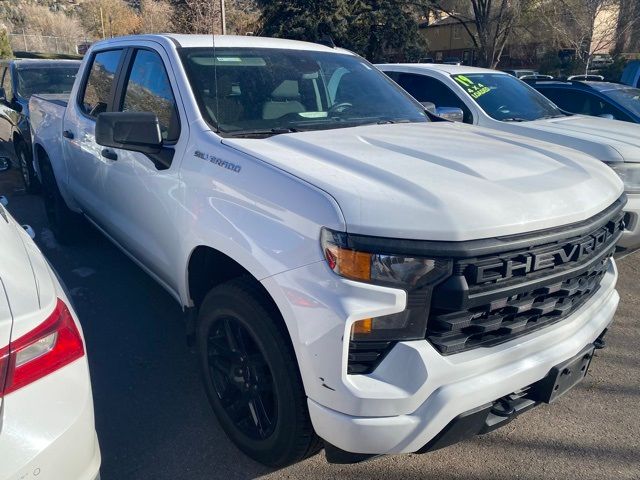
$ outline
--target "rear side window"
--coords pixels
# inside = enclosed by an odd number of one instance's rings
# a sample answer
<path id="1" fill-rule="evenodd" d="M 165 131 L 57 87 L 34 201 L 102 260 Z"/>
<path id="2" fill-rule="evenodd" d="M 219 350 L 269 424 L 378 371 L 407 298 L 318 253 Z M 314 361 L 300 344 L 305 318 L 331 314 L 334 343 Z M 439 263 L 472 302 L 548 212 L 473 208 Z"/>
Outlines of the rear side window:
<path id="1" fill-rule="evenodd" d="M 130 74 L 125 86 L 121 110 L 127 112 L 153 112 L 158 118 L 163 139 L 169 142 L 178 140 L 180 132 L 179 120 L 177 114 L 175 98 L 173 94 L 168 76 L 161 57 L 155 52 L 147 50 L 137 50 L 130 68 Z"/>
<path id="2" fill-rule="evenodd" d="M 438 107 L 454 107 L 462 109 L 465 123 L 473 123 L 472 115 L 470 110 L 462 100 L 447 86 L 439 80 L 424 75 L 401 73 L 395 81 L 420 102 L 431 102 Z"/>
<path id="3" fill-rule="evenodd" d="M 81 110 L 86 114 L 94 118 L 99 114 L 106 111 L 110 102 L 113 88 L 115 75 L 118 68 L 123 51 L 121 48 L 117 50 L 112 50 L 96 53 L 92 60 L 89 73 L 80 104 Z"/>

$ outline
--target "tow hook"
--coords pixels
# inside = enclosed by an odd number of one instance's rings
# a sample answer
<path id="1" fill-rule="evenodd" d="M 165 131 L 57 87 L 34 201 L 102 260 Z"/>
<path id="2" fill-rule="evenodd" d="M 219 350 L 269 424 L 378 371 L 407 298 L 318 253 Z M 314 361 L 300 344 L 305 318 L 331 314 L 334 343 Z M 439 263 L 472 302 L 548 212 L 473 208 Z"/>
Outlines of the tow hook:
<path id="1" fill-rule="evenodd" d="M 594 341 L 593 346 L 594 344 L 595 349 L 600 350 L 605 348 L 606 346 L 606 340 L 605 342 L 604 337 L 606 334 L 608 329 L 605 329 L 598 338 Z"/>

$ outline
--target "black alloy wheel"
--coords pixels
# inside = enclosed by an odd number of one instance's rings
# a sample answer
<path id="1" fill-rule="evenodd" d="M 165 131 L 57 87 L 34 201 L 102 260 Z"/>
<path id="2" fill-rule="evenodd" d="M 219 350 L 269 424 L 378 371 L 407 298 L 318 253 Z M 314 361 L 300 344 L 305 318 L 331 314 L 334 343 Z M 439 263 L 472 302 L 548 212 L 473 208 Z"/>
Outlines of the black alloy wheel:
<path id="1" fill-rule="evenodd" d="M 247 329 L 233 317 L 224 317 L 217 320 L 212 326 L 209 332 L 207 347 L 209 363 L 209 372 L 215 389 L 222 406 L 236 427 L 248 437 L 257 440 L 264 440 L 273 433 L 277 419 L 277 399 L 274 391 L 272 374 L 268 364 Z"/>

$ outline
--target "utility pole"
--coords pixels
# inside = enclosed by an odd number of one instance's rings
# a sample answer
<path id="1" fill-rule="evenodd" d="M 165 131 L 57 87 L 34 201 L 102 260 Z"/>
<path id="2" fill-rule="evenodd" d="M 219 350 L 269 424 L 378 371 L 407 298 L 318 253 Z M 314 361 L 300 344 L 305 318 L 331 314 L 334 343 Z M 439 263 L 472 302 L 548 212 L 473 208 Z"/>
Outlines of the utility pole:
<path id="1" fill-rule="evenodd" d="M 102 32 L 102 38 L 104 39 L 106 38 L 105 31 L 104 21 L 103 14 L 103 9 L 104 8 L 100 7 L 100 16 Z"/>
<path id="2" fill-rule="evenodd" d="M 222 33 L 224 35 L 226 35 L 227 31 L 226 30 L 226 15 L 225 0 L 220 0 L 221 15 Z"/>

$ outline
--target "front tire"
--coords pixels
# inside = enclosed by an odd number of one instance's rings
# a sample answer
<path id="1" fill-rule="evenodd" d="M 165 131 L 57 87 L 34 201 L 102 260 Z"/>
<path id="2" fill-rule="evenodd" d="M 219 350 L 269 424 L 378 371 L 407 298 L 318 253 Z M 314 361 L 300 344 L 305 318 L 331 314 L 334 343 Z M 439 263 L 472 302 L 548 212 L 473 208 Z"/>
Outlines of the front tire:
<path id="1" fill-rule="evenodd" d="M 223 429 L 240 450 L 253 459 L 268 466 L 281 467 L 297 462 L 317 452 L 321 444 L 311 425 L 304 391 L 293 350 L 279 313 L 253 279 L 241 278 L 213 288 L 205 298 L 199 313 L 196 336 L 200 366 L 207 394 L 213 409 Z"/>
<path id="2" fill-rule="evenodd" d="M 45 210 L 50 227 L 57 240 L 62 244 L 67 245 L 77 243 L 83 229 L 82 217 L 69 209 L 59 190 L 54 173 L 48 158 L 44 157 L 40 164 L 43 181 L 42 190 Z"/>

